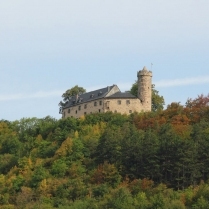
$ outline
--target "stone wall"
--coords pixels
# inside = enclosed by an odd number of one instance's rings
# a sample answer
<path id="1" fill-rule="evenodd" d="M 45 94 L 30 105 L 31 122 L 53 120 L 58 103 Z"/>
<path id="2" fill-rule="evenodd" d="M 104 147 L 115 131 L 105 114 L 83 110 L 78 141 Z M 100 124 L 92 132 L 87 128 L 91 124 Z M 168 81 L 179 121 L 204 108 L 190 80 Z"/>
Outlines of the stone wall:
<path id="1" fill-rule="evenodd" d="M 125 98 L 118 99 L 110 98 L 112 99 L 103 98 L 105 99 L 96 100 L 86 103 L 71 107 L 63 110 L 63 118 L 71 117 L 78 118 L 87 114 L 95 113 L 99 113 L 111 111 L 111 112 L 116 113 L 126 114 L 128 115 L 134 112 L 140 112 L 144 109 L 142 109 L 142 105 L 139 99 L 137 98 L 131 98 L 123 99 Z"/>
<path id="2" fill-rule="evenodd" d="M 78 118 L 84 115 L 99 112 L 104 112 L 104 99 L 99 99 L 101 100 L 95 100 L 90 102 L 77 105 L 63 110 L 63 118 L 70 117 Z"/>
<path id="3" fill-rule="evenodd" d="M 142 110 L 142 106 L 140 100 L 137 98 L 132 99 L 134 98 L 129 99 L 129 98 L 114 99 L 110 98 L 112 99 L 105 99 L 104 102 L 104 112 L 106 112 L 110 111 L 116 113 L 126 114 L 128 115 L 134 112 L 141 112 Z"/>

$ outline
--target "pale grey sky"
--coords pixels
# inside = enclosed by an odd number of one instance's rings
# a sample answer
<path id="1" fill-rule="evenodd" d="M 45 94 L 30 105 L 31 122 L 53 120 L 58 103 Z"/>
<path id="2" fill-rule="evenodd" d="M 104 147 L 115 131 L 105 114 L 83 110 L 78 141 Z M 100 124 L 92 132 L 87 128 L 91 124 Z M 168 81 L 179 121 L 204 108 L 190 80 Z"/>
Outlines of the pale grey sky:
<path id="1" fill-rule="evenodd" d="M 15 120 L 24 117 L 44 117 L 48 115 L 59 119 L 58 104 L 64 91 L 77 84 L 89 90 L 115 84 L 122 90 L 128 90 L 137 78 L 135 74 L 145 66 L 150 70 L 152 62 L 153 80 L 159 93 L 164 96 L 166 103 L 177 102 L 184 104 L 188 97 L 196 98 L 198 94 L 209 94 L 209 14 L 209 0 L 178 0 L 174 1 L 160 0 L 150 0 L 146 1 L 136 0 L 104 0 L 81 0 L 29 0 L 0 0 L 0 119 Z"/>

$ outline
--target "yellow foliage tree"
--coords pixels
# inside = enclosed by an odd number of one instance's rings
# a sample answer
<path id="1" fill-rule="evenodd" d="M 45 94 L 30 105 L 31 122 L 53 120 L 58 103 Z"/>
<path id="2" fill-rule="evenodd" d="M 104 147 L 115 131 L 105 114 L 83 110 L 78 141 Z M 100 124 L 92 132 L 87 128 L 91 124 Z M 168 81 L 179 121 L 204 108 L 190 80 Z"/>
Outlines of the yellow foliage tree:
<path id="1" fill-rule="evenodd" d="M 55 156 L 56 157 L 62 157 L 66 156 L 74 151 L 72 149 L 73 145 L 73 141 L 72 138 L 68 137 L 61 145 L 60 148 L 56 151 Z"/>

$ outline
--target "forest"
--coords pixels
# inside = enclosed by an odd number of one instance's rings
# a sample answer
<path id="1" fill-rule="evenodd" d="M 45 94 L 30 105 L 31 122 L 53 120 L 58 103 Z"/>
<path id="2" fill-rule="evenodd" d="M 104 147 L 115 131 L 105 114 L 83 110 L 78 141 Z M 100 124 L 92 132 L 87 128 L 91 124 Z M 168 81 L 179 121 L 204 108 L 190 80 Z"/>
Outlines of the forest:
<path id="1" fill-rule="evenodd" d="M 104 209 L 208 209 L 209 201 L 209 96 L 201 95 L 194 99 L 188 99 L 185 105 L 178 103 L 171 103 L 163 110 L 148 112 L 134 113 L 130 115 L 123 115 L 112 112 L 87 115 L 79 119 L 69 118 L 58 120 L 49 116 L 42 118 L 25 118 L 15 121 L 0 120 L 0 209 Z"/>

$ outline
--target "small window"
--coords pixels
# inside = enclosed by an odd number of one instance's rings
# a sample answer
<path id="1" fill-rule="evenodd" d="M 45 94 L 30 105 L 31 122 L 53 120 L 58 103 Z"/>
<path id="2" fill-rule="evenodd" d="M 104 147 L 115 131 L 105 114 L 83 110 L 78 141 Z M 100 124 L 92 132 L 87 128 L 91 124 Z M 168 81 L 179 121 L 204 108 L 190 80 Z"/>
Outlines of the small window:
<path id="1" fill-rule="evenodd" d="M 77 114 L 77 109 L 75 113 Z"/>
<path id="2" fill-rule="evenodd" d="M 102 101 L 100 101 L 99 104 L 102 105 Z"/>
<path id="3" fill-rule="evenodd" d="M 118 105 L 121 105 L 121 100 L 119 100 L 117 101 Z"/>
<path id="4" fill-rule="evenodd" d="M 132 112 L 132 110 L 129 110 L 130 115 Z"/>
<path id="5" fill-rule="evenodd" d="M 84 112 L 84 116 L 85 115 L 88 113 Z"/>
<path id="6" fill-rule="evenodd" d="M 81 110 L 81 106 L 80 107 L 79 105 L 78 110 Z"/>
<path id="7" fill-rule="evenodd" d="M 100 108 L 99 110 L 99 114 L 101 112 Z"/>
<path id="8" fill-rule="evenodd" d="M 68 113 L 70 113 L 70 109 L 68 109 Z"/>
<path id="9" fill-rule="evenodd" d="M 126 100 L 126 104 L 130 104 L 130 100 Z"/>
<path id="10" fill-rule="evenodd" d="M 63 118 L 65 118 L 65 110 L 63 113 Z"/>
<path id="11" fill-rule="evenodd" d="M 97 102 L 94 102 L 94 106 L 97 106 Z"/>
<path id="12" fill-rule="evenodd" d="M 84 107 L 84 109 L 87 109 L 87 104 L 85 104 Z"/>

